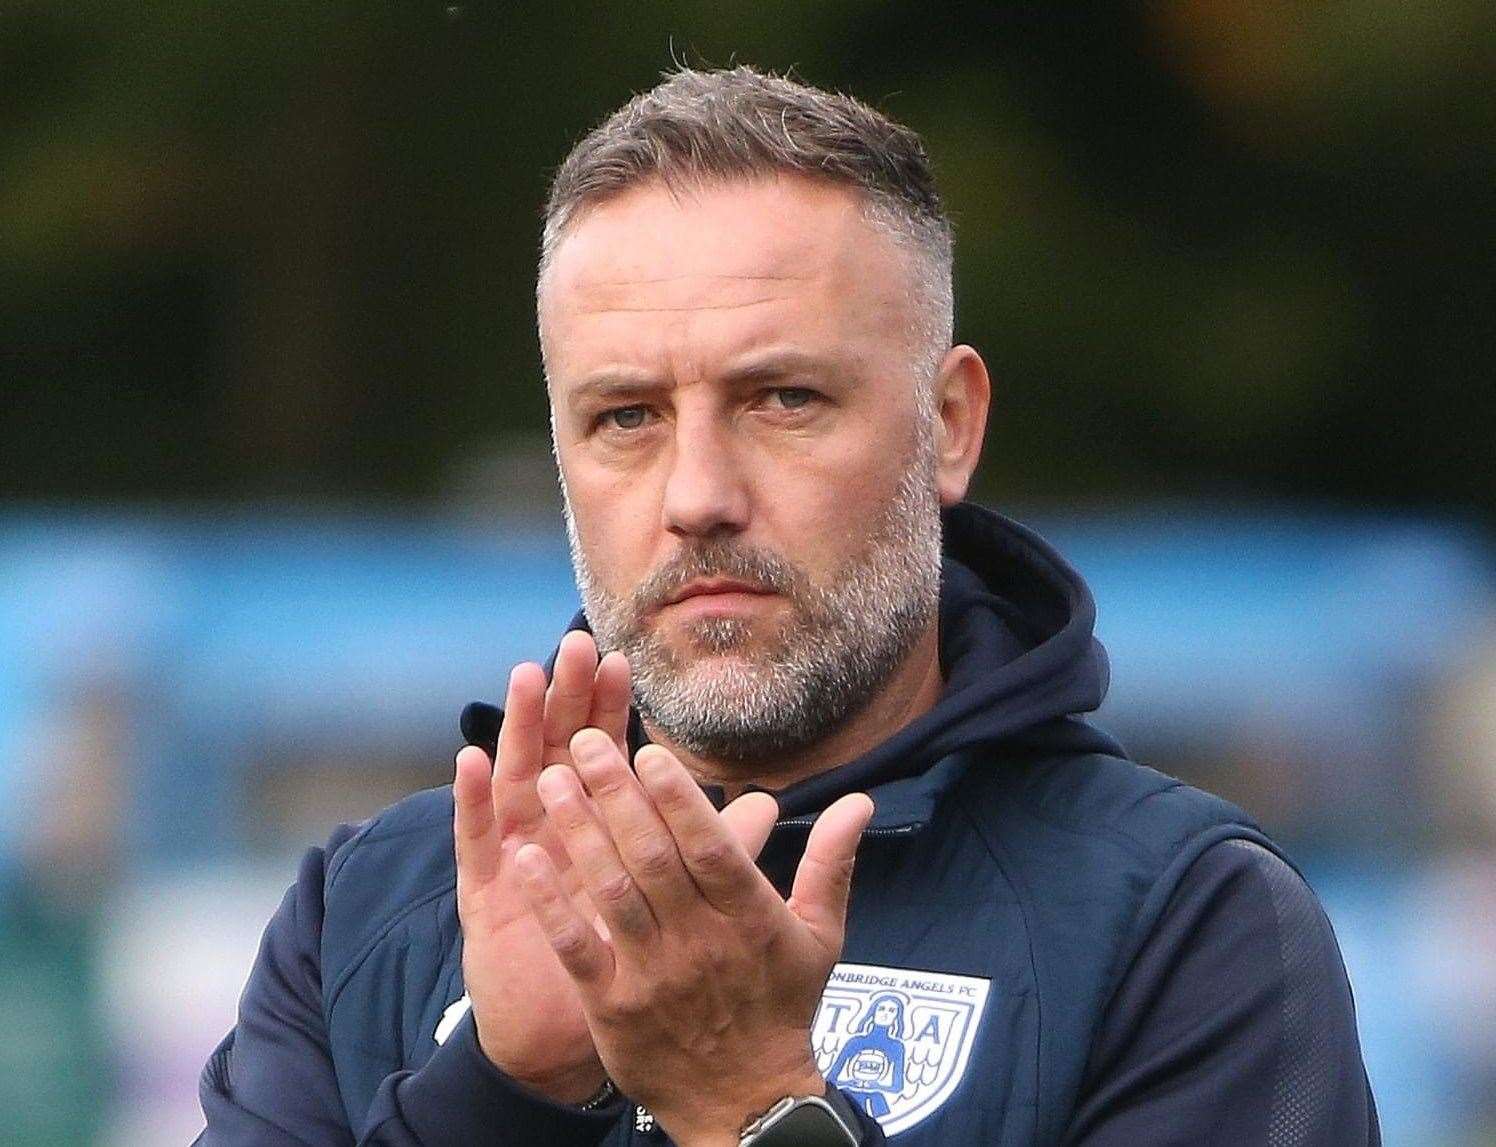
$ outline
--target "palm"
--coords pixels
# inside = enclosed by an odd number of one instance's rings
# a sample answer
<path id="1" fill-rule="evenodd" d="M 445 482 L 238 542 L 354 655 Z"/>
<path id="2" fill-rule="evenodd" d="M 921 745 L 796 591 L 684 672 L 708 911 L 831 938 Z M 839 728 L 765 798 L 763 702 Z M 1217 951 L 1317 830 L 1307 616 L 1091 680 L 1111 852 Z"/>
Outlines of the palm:
<path id="1" fill-rule="evenodd" d="M 572 633 L 561 644 L 549 688 L 539 665 L 520 666 L 511 679 L 496 756 L 491 768 L 483 750 L 471 747 L 459 753 L 454 787 L 459 916 L 464 937 L 463 972 L 483 1049 L 498 1066 L 527 1081 L 538 1082 L 601 1074 L 576 988 L 530 913 L 512 863 L 513 849 L 532 841 L 544 847 L 562 873 L 563 884 L 585 919 L 594 919 L 594 911 L 558 838 L 547 824 L 534 781 L 546 764 L 570 763 L 569 742 L 574 733 L 587 725 L 605 729 L 623 749 L 630 697 L 626 660 L 617 654 L 600 662 L 589 634 Z"/>
<path id="2" fill-rule="evenodd" d="M 509 1063 L 526 1065 L 526 1073 L 545 1078 L 596 1058 L 575 983 L 565 971 L 526 904 L 512 867 L 502 862 L 498 875 L 468 888 L 459 873 L 459 909 L 464 935 L 463 974 L 477 1016 L 482 1017 L 485 1046 Z M 563 879 L 580 911 L 591 916 L 590 903 L 582 892 L 573 867 L 567 863 Z M 554 857 L 558 852 L 548 830 L 537 840 Z"/>

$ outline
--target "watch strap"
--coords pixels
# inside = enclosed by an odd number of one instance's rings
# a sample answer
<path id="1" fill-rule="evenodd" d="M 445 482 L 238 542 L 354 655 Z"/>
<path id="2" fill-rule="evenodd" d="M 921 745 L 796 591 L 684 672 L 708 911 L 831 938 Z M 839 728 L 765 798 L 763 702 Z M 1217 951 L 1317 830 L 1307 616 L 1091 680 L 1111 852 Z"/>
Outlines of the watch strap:
<path id="1" fill-rule="evenodd" d="M 836 1087 L 828 1082 L 825 1093 L 823 1097 L 838 1115 L 846 1126 L 852 1131 L 858 1142 L 860 1143 L 862 1123 L 852 1102 Z"/>

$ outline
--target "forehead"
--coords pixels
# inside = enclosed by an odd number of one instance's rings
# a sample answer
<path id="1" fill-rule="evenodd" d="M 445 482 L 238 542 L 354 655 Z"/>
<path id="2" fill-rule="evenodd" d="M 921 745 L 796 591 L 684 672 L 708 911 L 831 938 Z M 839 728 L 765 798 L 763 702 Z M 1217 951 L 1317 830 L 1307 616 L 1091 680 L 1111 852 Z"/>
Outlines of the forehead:
<path id="1" fill-rule="evenodd" d="M 674 193 L 659 183 L 645 184 L 589 209 L 569 227 L 553 253 L 541 290 L 543 339 L 548 341 L 548 358 L 574 358 L 575 335 L 602 334 L 615 349 L 666 328 L 679 332 L 684 324 L 753 341 L 779 334 L 834 335 L 844 341 L 886 333 L 908 303 L 908 280 L 893 242 L 864 218 L 862 197 L 848 188 L 792 176 L 746 182 L 711 184 Z M 566 340 L 551 337 L 564 328 Z"/>
<path id="2" fill-rule="evenodd" d="M 607 296 L 615 286 L 668 288 L 670 282 L 696 277 L 751 278 L 789 278 L 825 272 L 826 264 L 844 262 L 856 249 L 854 234 L 868 227 L 861 219 L 860 202 L 846 189 L 794 177 L 735 182 L 673 190 L 656 181 L 634 188 L 585 211 L 569 228 L 553 256 L 547 286 L 565 293 L 578 292 Z"/>

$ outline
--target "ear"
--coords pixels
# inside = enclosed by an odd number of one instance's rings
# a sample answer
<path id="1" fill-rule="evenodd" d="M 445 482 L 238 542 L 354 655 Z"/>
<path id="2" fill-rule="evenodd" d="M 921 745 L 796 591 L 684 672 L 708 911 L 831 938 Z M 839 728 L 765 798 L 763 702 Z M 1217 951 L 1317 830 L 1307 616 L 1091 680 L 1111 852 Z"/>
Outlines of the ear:
<path id="1" fill-rule="evenodd" d="M 936 381 L 938 403 L 935 430 L 937 487 L 942 507 L 950 507 L 964 498 L 981 453 L 991 395 L 990 379 L 985 364 L 975 349 L 967 345 L 957 345 L 947 353 L 941 363 Z"/>

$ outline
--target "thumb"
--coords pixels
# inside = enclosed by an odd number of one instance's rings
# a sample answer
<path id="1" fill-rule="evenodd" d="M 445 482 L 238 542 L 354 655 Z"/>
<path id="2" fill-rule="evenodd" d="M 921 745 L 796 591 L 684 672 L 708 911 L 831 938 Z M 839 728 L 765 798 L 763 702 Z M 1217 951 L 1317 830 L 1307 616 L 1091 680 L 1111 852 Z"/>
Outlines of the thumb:
<path id="1" fill-rule="evenodd" d="M 805 851 L 797 870 L 789 903 L 790 910 L 809 926 L 820 942 L 833 951 L 840 951 L 855 856 L 862 832 L 870 821 L 875 806 L 866 794 L 851 794 L 838 800 L 822 813 L 812 828 Z"/>
<path id="2" fill-rule="evenodd" d="M 777 821 L 778 813 L 778 802 L 767 793 L 753 792 L 742 795 L 727 805 L 719 815 L 735 838 L 742 844 L 749 857 L 756 860 Z"/>

